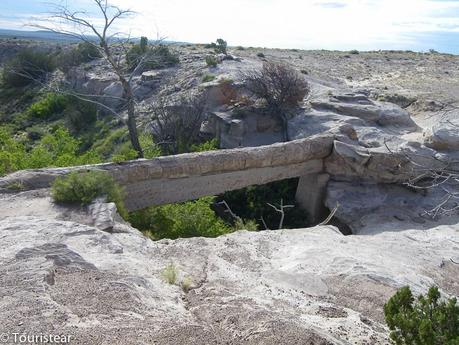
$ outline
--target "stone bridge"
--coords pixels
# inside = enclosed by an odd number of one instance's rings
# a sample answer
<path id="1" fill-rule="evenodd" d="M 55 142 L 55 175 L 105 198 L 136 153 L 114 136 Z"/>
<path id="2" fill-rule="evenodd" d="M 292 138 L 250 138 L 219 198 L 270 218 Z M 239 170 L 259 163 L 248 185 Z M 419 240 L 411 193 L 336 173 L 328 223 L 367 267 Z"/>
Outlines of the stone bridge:
<path id="1" fill-rule="evenodd" d="M 258 185 L 289 178 L 300 177 L 297 194 L 297 202 L 313 217 L 317 216 L 322 205 L 323 195 L 328 177 L 324 172 L 324 159 L 330 155 L 333 150 L 333 136 L 315 136 L 304 139 L 265 146 L 192 153 L 118 163 L 111 163 L 65 168 L 56 168 L 20 171 L 0 179 L 0 191 L 6 190 L 15 183 L 19 183 L 27 189 L 35 189 L 48 187 L 56 177 L 75 171 L 95 169 L 106 170 L 124 187 L 126 193 L 125 206 L 131 211 L 151 206 L 192 200 L 204 196 L 215 195 L 253 185 Z"/>

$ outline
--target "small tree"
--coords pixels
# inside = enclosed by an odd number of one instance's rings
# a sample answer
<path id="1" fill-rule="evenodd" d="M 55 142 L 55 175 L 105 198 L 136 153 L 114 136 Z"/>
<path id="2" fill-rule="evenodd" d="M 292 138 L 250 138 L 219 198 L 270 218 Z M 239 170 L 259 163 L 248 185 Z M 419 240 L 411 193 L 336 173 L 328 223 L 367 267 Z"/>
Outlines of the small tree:
<path id="1" fill-rule="evenodd" d="M 159 98 L 152 108 L 152 119 L 151 126 L 153 137 L 157 145 L 161 147 L 162 153 L 166 155 L 182 153 L 190 151 L 192 144 L 199 142 L 199 134 L 202 122 L 205 118 L 206 104 L 206 99 L 204 95 L 188 95 L 181 98 L 179 103 L 174 103 L 171 99 L 163 97 Z"/>
<path id="2" fill-rule="evenodd" d="M 390 337 L 393 342 L 398 345 L 455 345 L 459 344 L 459 306 L 455 297 L 446 301 L 440 301 L 440 294 L 438 288 L 434 287 L 430 288 L 426 296 L 420 295 L 416 302 L 409 287 L 403 287 L 385 304 L 384 309 L 386 323 L 391 331 Z"/>
<path id="3" fill-rule="evenodd" d="M 216 44 L 215 49 L 216 53 L 227 54 L 227 42 L 224 40 L 220 38 L 216 40 Z"/>
<path id="4" fill-rule="evenodd" d="M 287 126 L 288 118 L 286 113 L 291 109 L 298 105 L 310 91 L 309 86 L 304 77 L 293 68 L 283 63 L 265 62 L 260 70 L 256 70 L 244 72 L 242 76 L 246 84 L 246 88 L 256 97 L 265 100 L 268 112 L 277 116 L 282 120 L 284 142 L 288 140 L 288 130 Z"/>
<path id="5" fill-rule="evenodd" d="M 111 69 L 117 77 L 123 88 L 123 94 L 122 99 L 127 110 L 128 117 L 127 124 L 131 143 L 139 158 L 143 156 L 143 152 L 139 142 L 136 119 L 136 112 L 132 81 L 133 76 L 147 63 L 149 58 L 155 58 L 155 56 L 145 56 L 137 60 L 134 68 L 130 68 L 124 61 L 123 56 L 128 51 L 127 46 L 130 41 L 124 38 L 119 32 L 114 30 L 115 23 L 122 19 L 130 16 L 134 13 L 129 10 L 123 10 L 116 6 L 112 5 L 106 0 L 91 0 L 95 7 L 95 11 L 81 10 L 72 10 L 66 5 L 58 3 L 54 4 L 54 10 L 48 18 L 44 22 L 52 22 L 54 25 L 44 24 L 32 24 L 31 26 L 75 38 L 91 46 L 99 52 L 102 57 L 106 60 Z M 107 110 L 118 115 L 115 110 L 97 101 L 97 95 L 86 95 L 71 93 L 76 97 L 85 101 L 97 104 Z M 94 17 L 94 12 L 98 13 L 99 17 Z"/>
<path id="6" fill-rule="evenodd" d="M 147 50 L 148 42 L 148 38 L 144 36 L 142 36 L 140 40 L 140 48 L 143 53 L 145 53 Z"/>

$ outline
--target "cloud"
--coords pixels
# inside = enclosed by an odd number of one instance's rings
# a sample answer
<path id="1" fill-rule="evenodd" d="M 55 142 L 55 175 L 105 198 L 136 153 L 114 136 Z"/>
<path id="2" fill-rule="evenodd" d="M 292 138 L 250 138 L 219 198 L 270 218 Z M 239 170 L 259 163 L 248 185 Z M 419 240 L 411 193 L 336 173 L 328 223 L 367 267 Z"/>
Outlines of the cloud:
<path id="1" fill-rule="evenodd" d="M 318 2 L 314 4 L 316 6 L 326 8 L 342 8 L 347 6 L 347 4 L 343 2 Z"/>
<path id="2" fill-rule="evenodd" d="M 453 35 L 459 31 L 459 2 L 450 0 L 276 0 L 233 0 L 229 2 L 221 0 L 111 0 L 117 5 L 137 11 L 137 16 L 119 23 L 115 30 L 126 32 L 133 36 L 145 35 L 154 38 L 158 34 L 172 40 L 194 42 L 210 42 L 221 36 L 233 45 L 277 47 L 281 48 L 350 49 L 414 49 L 418 46 L 424 46 L 422 34 L 429 35 L 433 33 Z M 92 0 L 73 0 L 72 5 L 78 8 L 81 4 L 85 9 Z"/>

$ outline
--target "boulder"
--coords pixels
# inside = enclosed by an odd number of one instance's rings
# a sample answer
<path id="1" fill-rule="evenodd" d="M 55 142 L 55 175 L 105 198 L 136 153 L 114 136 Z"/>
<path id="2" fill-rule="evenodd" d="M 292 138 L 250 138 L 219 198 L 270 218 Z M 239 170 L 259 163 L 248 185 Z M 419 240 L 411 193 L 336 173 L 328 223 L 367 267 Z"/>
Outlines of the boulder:
<path id="1" fill-rule="evenodd" d="M 153 94 L 154 88 L 154 87 L 142 85 L 135 85 L 132 90 L 134 95 L 137 100 L 142 100 L 147 98 Z"/>
<path id="2" fill-rule="evenodd" d="M 385 147 L 371 148 L 366 148 L 355 144 L 335 141 L 332 154 L 325 159 L 325 164 L 326 172 L 340 180 L 353 180 L 357 179 L 361 180 L 388 183 L 395 183 L 404 182 L 411 176 L 413 169 L 413 164 L 403 153 L 399 152 L 391 153 Z"/>
<path id="3" fill-rule="evenodd" d="M 102 100 L 104 104 L 110 107 L 115 109 L 119 106 L 124 102 L 123 96 L 124 94 L 124 90 L 122 84 L 119 82 L 113 82 L 105 88 L 102 93 Z"/>
<path id="4" fill-rule="evenodd" d="M 374 125 L 375 124 L 385 127 L 386 126 L 403 127 L 408 129 L 415 130 L 418 128 L 414 121 L 411 118 L 408 112 L 399 107 L 398 105 L 386 102 L 374 101 L 370 100 L 365 94 L 357 93 L 342 93 L 336 92 L 324 97 L 310 101 L 312 108 L 319 111 L 330 111 L 342 115 L 356 117 Z"/>
<path id="5" fill-rule="evenodd" d="M 117 208 L 114 202 L 106 202 L 105 198 L 100 198 L 93 201 L 88 207 L 88 212 L 90 216 L 95 227 L 103 231 L 112 231 L 115 224 L 115 219 L 117 212 Z"/>
<path id="6" fill-rule="evenodd" d="M 447 121 L 439 122 L 435 124 L 431 127 L 425 130 L 424 135 L 424 144 L 429 147 L 434 149 L 441 150 L 459 150 L 459 124 L 455 124 L 454 120 L 450 121 L 452 122 Z M 459 115 L 459 113 L 456 114 Z"/>
<path id="7" fill-rule="evenodd" d="M 142 73 L 141 77 L 141 81 L 144 83 L 155 82 L 159 82 L 161 78 L 161 72 L 155 71 L 146 71 Z"/>

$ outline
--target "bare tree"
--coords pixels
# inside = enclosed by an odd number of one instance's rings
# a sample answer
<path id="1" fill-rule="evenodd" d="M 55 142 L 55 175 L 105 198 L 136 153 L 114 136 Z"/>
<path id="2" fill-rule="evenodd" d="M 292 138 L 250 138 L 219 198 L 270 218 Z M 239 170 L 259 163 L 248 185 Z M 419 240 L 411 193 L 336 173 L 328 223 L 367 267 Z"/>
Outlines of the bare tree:
<path id="1" fill-rule="evenodd" d="M 138 61 L 136 67 L 132 69 L 127 66 L 123 58 L 127 52 L 127 46 L 129 43 L 129 38 L 123 36 L 114 29 L 117 22 L 131 16 L 135 13 L 130 10 L 125 10 L 111 4 L 106 0 L 92 0 L 99 16 L 95 19 L 90 11 L 82 10 L 71 10 L 68 6 L 59 4 L 54 4 L 54 8 L 46 22 L 51 22 L 53 25 L 43 24 L 31 24 L 31 26 L 61 34 L 75 38 L 92 46 L 97 49 L 116 75 L 123 88 L 123 97 L 121 98 L 124 103 L 127 110 L 128 118 L 127 124 L 131 143 L 133 147 L 137 152 L 139 157 L 143 157 L 143 152 L 139 142 L 137 130 L 136 118 L 135 99 L 132 84 L 132 78 L 138 72 L 151 56 L 146 55 Z M 69 92 L 74 96 L 82 100 L 97 104 L 110 111 L 116 113 L 115 110 L 97 101 L 97 95 L 93 95 L 79 94 L 75 92 Z"/>
<path id="2" fill-rule="evenodd" d="M 277 212 L 281 214 L 281 218 L 280 219 L 278 228 L 279 230 L 283 228 L 283 224 L 285 216 L 285 209 L 292 208 L 295 206 L 293 205 L 284 205 L 283 203 L 283 199 L 281 199 L 281 201 L 278 207 L 269 203 L 266 204 L 268 205 L 274 209 Z"/>
<path id="3" fill-rule="evenodd" d="M 304 77 L 293 68 L 283 63 L 265 62 L 260 70 L 247 71 L 242 73 L 242 77 L 245 82 L 247 89 L 255 96 L 265 101 L 269 112 L 279 117 L 282 123 L 284 141 L 289 141 L 287 128 L 288 118 L 286 112 L 298 105 L 310 91 L 310 87 Z"/>
<path id="4" fill-rule="evenodd" d="M 152 116 L 151 128 L 156 144 L 160 146 L 164 154 L 175 154 L 189 150 L 190 146 L 198 140 L 201 126 L 206 114 L 206 97 L 202 94 L 200 95 L 192 95 L 182 96 L 178 102 L 166 97 L 160 97 L 153 106 L 151 110 Z"/>

